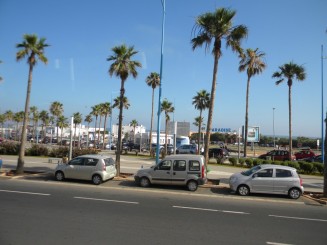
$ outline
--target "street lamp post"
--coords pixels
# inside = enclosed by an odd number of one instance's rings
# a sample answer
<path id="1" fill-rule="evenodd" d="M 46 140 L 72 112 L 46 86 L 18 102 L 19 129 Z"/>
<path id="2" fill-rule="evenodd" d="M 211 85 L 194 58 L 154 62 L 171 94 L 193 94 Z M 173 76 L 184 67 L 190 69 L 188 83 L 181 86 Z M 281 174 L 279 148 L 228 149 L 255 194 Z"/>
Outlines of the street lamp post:
<path id="1" fill-rule="evenodd" d="M 164 38 L 164 34 L 165 16 L 165 0 L 161 0 L 162 5 L 163 9 L 162 20 L 162 32 L 161 49 L 161 53 L 160 72 L 160 78 L 159 91 L 158 110 L 157 117 L 158 115 L 157 124 L 157 138 L 156 157 L 156 161 L 157 165 L 159 163 L 160 137 L 160 125 L 161 107 L 161 101 L 162 83 L 163 64 L 163 56 Z"/>
<path id="2" fill-rule="evenodd" d="M 324 94 L 323 77 L 323 60 L 327 58 L 323 56 L 323 45 L 321 45 L 321 140 L 322 140 L 321 144 L 321 148 L 322 162 L 324 163 L 324 128 Z"/>
<path id="3" fill-rule="evenodd" d="M 275 131 L 274 120 L 274 116 L 275 108 L 273 108 L 273 144 L 275 149 Z"/>

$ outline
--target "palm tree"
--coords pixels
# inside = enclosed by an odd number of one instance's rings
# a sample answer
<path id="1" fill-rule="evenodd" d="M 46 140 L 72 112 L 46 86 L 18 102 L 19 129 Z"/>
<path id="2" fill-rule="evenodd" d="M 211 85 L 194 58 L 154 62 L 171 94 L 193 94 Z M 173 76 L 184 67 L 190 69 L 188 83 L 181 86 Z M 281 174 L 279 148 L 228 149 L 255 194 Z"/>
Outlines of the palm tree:
<path id="1" fill-rule="evenodd" d="M 13 119 L 16 123 L 16 133 L 15 138 L 16 142 L 18 140 L 19 124 L 20 123 L 24 121 L 24 115 L 25 115 L 24 111 L 19 111 L 21 112 L 18 112 L 13 115 Z"/>
<path id="2" fill-rule="evenodd" d="M 91 114 L 94 116 L 95 116 L 96 120 L 95 121 L 94 136 L 94 140 L 96 140 L 96 132 L 98 117 L 100 115 L 101 107 L 99 104 L 96 105 L 90 108 L 92 108 Z M 99 134 L 98 136 L 100 136 Z"/>
<path id="3" fill-rule="evenodd" d="M 69 126 L 68 121 L 67 123 L 67 118 L 62 115 L 58 117 L 57 121 L 57 125 L 61 130 L 61 145 L 62 143 L 63 133 L 63 129 Z"/>
<path id="4" fill-rule="evenodd" d="M 5 115 L 5 119 L 6 119 L 8 125 L 8 121 L 11 121 L 13 118 L 14 113 L 10 110 L 7 110 L 4 114 Z"/>
<path id="5" fill-rule="evenodd" d="M 234 26 L 232 21 L 237 12 L 232 10 L 223 8 L 218 8 L 215 12 L 211 13 L 206 13 L 199 16 L 196 21 L 193 31 L 196 36 L 191 40 L 193 50 L 198 47 L 202 47 L 204 44 L 206 51 L 208 51 L 212 42 L 213 42 L 213 48 L 212 53 L 214 57 L 214 61 L 213 76 L 212 82 L 210 104 L 208 113 L 208 117 L 206 133 L 207 137 L 205 143 L 205 158 L 207 163 L 208 159 L 208 155 L 210 136 L 215 99 L 217 78 L 218 68 L 218 62 L 222 54 L 221 48 L 223 39 L 225 39 L 227 47 L 231 47 L 232 51 L 242 52 L 240 45 L 242 40 L 247 36 L 247 27 L 240 25 Z"/>
<path id="6" fill-rule="evenodd" d="M 200 111 L 200 114 L 198 118 L 202 119 L 198 121 L 198 142 L 199 148 L 200 150 L 201 133 L 201 126 L 203 122 L 202 111 L 208 108 L 209 108 L 210 102 L 210 94 L 205 90 L 199 90 L 201 91 L 197 92 L 197 95 L 193 97 L 193 99 L 192 104 L 196 107 L 194 108 Z M 199 149 L 198 154 L 202 154 L 201 153 Z"/>
<path id="7" fill-rule="evenodd" d="M 16 174 L 20 174 L 23 173 L 24 163 L 25 150 L 26 136 L 26 130 L 28 122 L 28 116 L 30 97 L 32 84 L 32 80 L 33 68 L 37 64 L 37 60 L 39 60 L 47 65 L 47 59 L 44 54 L 44 49 L 50 45 L 45 43 L 46 38 L 39 38 L 35 35 L 25 34 L 23 38 L 23 42 L 16 45 L 16 47 L 20 49 L 16 55 L 16 60 L 19 61 L 27 56 L 27 62 L 29 66 L 28 84 L 26 98 L 24 119 L 22 132 L 21 143 L 17 165 Z"/>
<path id="8" fill-rule="evenodd" d="M 106 102 L 101 104 L 101 112 L 103 117 L 104 115 L 104 123 L 103 140 L 103 149 L 105 149 L 105 144 L 104 144 L 106 128 L 107 120 L 108 117 L 111 113 L 111 104 L 108 102 Z"/>
<path id="9" fill-rule="evenodd" d="M 82 114 L 78 112 L 74 113 L 73 112 L 73 116 L 74 120 L 73 118 L 74 128 L 74 145 L 75 147 L 76 135 L 76 129 L 78 124 L 81 124 L 82 120 Z M 80 142 L 78 139 L 78 149 L 80 146 Z"/>
<path id="10" fill-rule="evenodd" d="M 266 66 L 265 62 L 261 59 L 265 56 L 265 53 L 258 51 L 258 48 L 254 50 L 252 49 L 247 49 L 245 53 L 240 54 L 240 58 L 241 58 L 240 62 L 239 71 L 241 72 L 246 70 L 247 72 L 247 79 L 246 100 L 246 110 L 245 117 L 244 148 L 244 157 L 248 156 L 247 155 L 247 149 L 248 127 L 248 103 L 249 99 L 250 81 L 253 76 L 262 73 Z"/>
<path id="11" fill-rule="evenodd" d="M 306 77 L 305 68 L 292 62 L 290 62 L 279 67 L 279 71 L 275 72 L 272 76 L 272 78 L 277 78 L 276 85 L 278 85 L 284 81 L 285 80 L 287 80 L 288 90 L 288 95 L 289 115 L 289 159 L 291 159 L 292 149 L 292 90 L 293 80 L 295 79 L 299 81 L 303 81 Z"/>
<path id="12" fill-rule="evenodd" d="M 161 112 L 164 111 L 165 113 L 165 154 L 167 154 L 167 143 L 168 127 L 168 123 L 170 119 L 169 114 L 169 113 L 174 112 L 175 108 L 173 107 L 172 102 L 169 102 L 166 98 L 161 104 Z"/>
<path id="13" fill-rule="evenodd" d="M 135 145 L 135 138 L 136 130 L 136 126 L 138 126 L 138 123 L 136 119 L 134 119 L 130 122 L 130 126 L 132 126 L 134 130 L 133 133 L 134 134 L 133 137 L 133 142 Z"/>
<path id="14" fill-rule="evenodd" d="M 200 116 L 198 116 L 197 118 L 196 116 L 194 123 L 193 121 L 193 126 L 194 124 L 197 128 L 198 126 L 198 135 L 197 135 L 199 147 L 198 146 L 198 150 L 200 155 L 202 151 L 199 149 L 203 149 L 204 148 L 200 148 L 201 134 L 201 126 L 204 120 L 204 118 Z"/>
<path id="15" fill-rule="evenodd" d="M 120 98 L 119 96 L 114 99 L 114 104 L 113 102 L 112 108 L 118 108 L 119 110 L 120 104 Z M 128 109 L 129 109 L 130 105 L 128 101 L 127 97 L 124 96 L 123 99 L 123 108 Z"/>
<path id="16" fill-rule="evenodd" d="M 36 106 L 32 106 L 31 108 L 30 106 L 30 112 L 32 115 L 31 120 L 33 123 L 33 136 L 36 140 L 37 136 L 36 134 L 38 122 L 39 118 L 39 114 L 38 109 Z"/>
<path id="17" fill-rule="evenodd" d="M 153 72 L 146 78 L 146 82 L 148 86 L 152 87 L 152 101 L 151 118 L 150 134 L 149 139 L 150 139 L 149 144 L 150 149 L 149 147 L 150 153 L 152 150 L 152 143 L 151 145 L 152 137 L 153 123 L 154 105 L 154 91 L 156 88 L 156 87 L 160 85 L 160 76 L 158 73 L 154 72 Z"/>
<path id="18" fill-rule="evenodd" d="M 113 61 L 109 69 L 109 74 L 110 76 L 114 75 L 120 78 L 121 82 L 120 96 L 119 117 L 118 140 L 116 159 L 117 167 L 118 171 L 117 172 L 117 176 L 121 175 L 120 174 L 120 158 L 122 138 L 122 132 L 123 110 L 123 100 L 125 92 L 124 83 L 131 74 L 135 79 L 138 74 L 136 68 L 143 67 L 139 61 L 132 60 L 132 57 L 138 53 L 138 51 L 135 51 L 133 46 L 129 47 L 125 45 L 117 46 L 116 47 L 112 48 L 113 54 L 107 58 L 107 61 Z"/>
<path id="19" fill-rule="evenodd" d="M 57 101 L 54 101 L 50 106 L 50 113 L 55 117 L 57 122 L 58 122 L 59 118 L 63 113 L 64 112 L 63 105 L 63 104 Z M 59 131 L 58 129 L 58 125 L 56 126 L 57 128 L 57 135 L 56 133 L 57 137 L 57 140 L 59 143 L 58 139 L 59 139 L 58 135 Z"/>
<path id="20" fill-rule="evenodd" d="M 89 140 L 89 132 L 88 134 L 89 130 L 89 127 L 91 122 L 93 121 L 92 116 L 93 115 L 89 114 L 85 117 L 84 121 L 87 122 L 88 126 L 87 127 L 87 148 L 89 144 L 89 141 L 88 143 Z"/>
<path id="21" fill-rule="evenodd" d="M 5 114 L 0 114 L 0 122 L 2 130 L 1 135 L 3 139 L 4 137 L 4 124 L 6 120 Z"/>
<path id="22" fill-rule="evenodd" d="M 46 131 L 45 133 L 44 127 L 46 128 L 49 123 L 49 114 L 46 110 L 42 110 L 39 115 L 39 117 L 42 122 L 42 134 L 44 138 L 46 135 Z"/>

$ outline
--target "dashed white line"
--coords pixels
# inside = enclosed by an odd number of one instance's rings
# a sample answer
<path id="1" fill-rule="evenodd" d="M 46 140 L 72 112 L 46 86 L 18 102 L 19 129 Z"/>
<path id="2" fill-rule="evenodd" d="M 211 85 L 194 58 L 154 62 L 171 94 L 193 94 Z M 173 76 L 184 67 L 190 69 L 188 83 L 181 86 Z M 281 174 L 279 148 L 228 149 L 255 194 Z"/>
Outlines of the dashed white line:
<path id="1" fill-rule="evenodd" d="M 112 202 L 120 203 L 133 204 L 139 204 L 139 202 L 124 201 L 118 200 L 102 199 L 93 198 L 83 197 L 73 197 L 77 199 L 90 200 L 97 201 Z"/>
<path id="2" fill-rule="evenodd" d="M 292 219 L 301 220 L 314 221 L 323 222 L 327 222 L 327 220 L 319 219 L 306 218 L 300 217 L 283 216 L 275 215 L 270 215 L 268 216 L 277 218 Z"/>
<path id="3" fill-rule="evenodd" d="M 266 244 L 273 245 L 293 245 L 291 244 L 281 243 L 271 242 L 266 242 Z"/>
<path id="4" fill-rule="evenodd" d="M 26 192 L 18 191 L 4 190 L 0 190 L 0 192 L 15 193 L 22 194 L 37 195 L 46 196 L 50 196 L 51 194 L 42 193 Z"/>
<path id="5" fill-rule="evenodd" d="M 236 214 L 251 214 L 249 213 L 248 213 L 236 211 L 221 210 L 213 209 L 199 208 L 193 207 L 177 206 L 173 206 L 173 208 L 187 209 L 194 210 L 206 211 L 215 212 L 229 213 Z"/>

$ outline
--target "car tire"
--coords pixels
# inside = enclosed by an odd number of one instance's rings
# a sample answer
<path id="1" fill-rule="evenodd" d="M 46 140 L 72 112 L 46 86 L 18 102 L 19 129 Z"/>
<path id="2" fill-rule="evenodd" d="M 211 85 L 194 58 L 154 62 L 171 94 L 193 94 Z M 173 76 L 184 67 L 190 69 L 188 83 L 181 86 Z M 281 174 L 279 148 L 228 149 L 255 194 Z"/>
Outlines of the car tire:
<path id="1" fill-rule="evenodd" d="M 92 180 L 93 184 L 98 185 L 102 183 L 102 179 L 100 175 L 96 174 L 92 176 Z"/>
<path id="2" fill-rule="evenodd" d="M 187 187 L 189 191 L 193 191 L 193 192 L 197 190 L 198 186 L 198 183 L 196 181 L 192 180 L 191 180 L 187 183 Z"/>
<path id="3" fill-rule="evenodd" d="M 242 196 L 246 196 L 250 194 L 250 190 L 248 186 L 244 185 L 240 185 L 237 189 L 237 193 Z"/>
<path id="4" fill-rule="evenodd" d="M 297 188 L 291 188 L 288 193 L 288 196 L 292 199 L 298 199 L 301 195 L 302 194 L 300 190 Z"/>
<path id="5" fill-rule="evenodd" d="M 176 150 L 176 154 L 179 154 L 179 152 L 180 151 Z"/>
<path id="6" fill-rule="evenodd" d="M 150 186 L 150 180 L 146 177 L 142 177 L 140 180 L 140 186 L 145 188 Z"/>
<path id="7" fill-rule="evenodd" d="M 64 174 L 62 171 L 58 171 L 55 173 L 55 177 L 57 181 L 63 181 L 65 179 Z"/>

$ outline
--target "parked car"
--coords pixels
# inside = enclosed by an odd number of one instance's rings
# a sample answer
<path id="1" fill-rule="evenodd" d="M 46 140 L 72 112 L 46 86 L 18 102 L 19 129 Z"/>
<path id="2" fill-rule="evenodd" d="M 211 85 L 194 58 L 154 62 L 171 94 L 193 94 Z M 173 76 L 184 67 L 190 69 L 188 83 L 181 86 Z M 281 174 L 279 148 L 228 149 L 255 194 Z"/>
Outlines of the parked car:
<path id="1" fill-rule="evenodd" d="M 136 183 L 143 187 L 147 187 L 152 184 L 173 185 L 183 185 L 187 186 L 188 190 L 193 191 L 197 190 L 198 185 L 203 185 L 207 180 L 204 162 L 204 157 L 201 155 L 171 155 L 167 156 L 156 165 L 150 167 L 150 168 L 143 169 L 138 170 L 134 177 Z"/>
<path id="2" fill-rule="evenodd" d="M 116 170 L 115 161 L 111 157 L 100 155 L 83 155 L 73 159 L 66 164 L 62 163 L 58 164 L 55 170 L 55 176 L 56 180 L 61 181 L 65 179 L 73 179 L 88 180 L 92 181 L 95 185 L 99 185 L 104 181 L 114 178 L 116 174 Z"/>
<path id="3" fill-rule="evenodd" d="M 310 158 L 316 156 L 316 155 L 312 150 L 308 149 L 304 149 L 300 151 L 295 153 L 295 156 L 297 160 L 303 159 L 306 158 Z"/>
<path id="4" fill-rule="evenodd" d="M 223 148 L 209 148 L 209 158 L 216 158 L 223 157 L 225 158 L 229 156 L 229 153 L 227 149 Z M 203 152 L 202 154 L 204 154 Z"/>
<path id="5" fill-rule="evenodd" d="M 169 155 L 174 154 L 174 146 L 171 144 L 167 144 L 167 154 Z"/>
<path id="6" fill-rule="evenodd" d="M 176 154 L 197 154 L 198 152 L 198 145 L 196 144 L 187 144 L 179 146 L 176 150 Z"/>
<path id="7" fill-rule="evenodd" d="M 322 156 L 323 155 L 315 155 L 317 156 L 309 157 L 310 158 L 305 158 L 301 159 L 301 161 L 312 162 L 316 162 L 323 163 Z"/>
<path id="8" fill-rule="evenodd" d="M 266 164 L 262 164 L 254 167 L 246 171 L 240 173 L 236 173 L 231 176 L 229 180 L 229 184 L 231 189 L 236 192 L 240 195 L 245 196 L 251 193 L 283 194 L 288 196 L 293 199 L 297 199 L 303 194 L 304 190 L 302 183 L 302 180 L 295 169 L 287 166 L 276 165 Z"/>
<path id="9" fill-rule="evenodd" d="M 280 161 L 291 160 L 296 160 L 296 158 L 294 154 L 291 155 L 291 159 L 289 159 L 289 151 L 285 150 L 273 150 L 265 154 L 260 155 L 258 158 L 261 159 L 268 159 Z"/>

